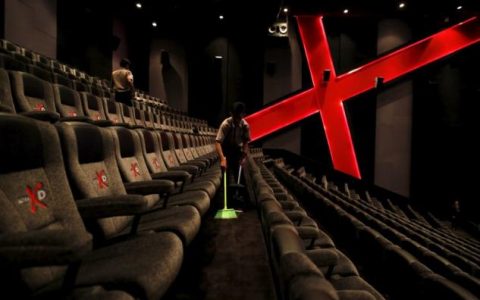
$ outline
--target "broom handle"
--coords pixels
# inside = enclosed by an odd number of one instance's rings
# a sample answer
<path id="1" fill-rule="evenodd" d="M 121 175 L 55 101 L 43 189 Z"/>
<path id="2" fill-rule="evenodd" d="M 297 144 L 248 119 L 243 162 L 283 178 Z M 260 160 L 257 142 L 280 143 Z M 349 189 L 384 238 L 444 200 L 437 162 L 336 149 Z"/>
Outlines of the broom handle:
<path id="1" fill-rule="evenodd" d="M 238 178 L 237 183 L 239 186 L 240 182 L 241 175 L 242 169 L 242 165 L 240 165 L 239 168 Z"/>
<path id="2" fill-rule="evenodd" d="M 224 179 L 224 210 L 228 209 L 227 208 L 227 177 L 226 172 L 225 170 L 223 175 Z"/>

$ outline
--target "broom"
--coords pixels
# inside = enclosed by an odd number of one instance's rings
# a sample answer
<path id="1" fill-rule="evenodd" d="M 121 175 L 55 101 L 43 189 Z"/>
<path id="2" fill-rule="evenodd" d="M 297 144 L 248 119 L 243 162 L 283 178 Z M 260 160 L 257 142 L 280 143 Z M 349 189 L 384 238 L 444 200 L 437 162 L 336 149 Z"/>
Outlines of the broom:
<path id="1" fill-rule="evenodd" d="M 215 214 L 215 219 L 233 219 L 237 218 L 237 215 L 235 209 L 229 209 L 227 206 L 227 176 L 226 171 L 225 169 L 223 174 L 224 184 L 224 208 L 217 211 L 216 216 Z"/>

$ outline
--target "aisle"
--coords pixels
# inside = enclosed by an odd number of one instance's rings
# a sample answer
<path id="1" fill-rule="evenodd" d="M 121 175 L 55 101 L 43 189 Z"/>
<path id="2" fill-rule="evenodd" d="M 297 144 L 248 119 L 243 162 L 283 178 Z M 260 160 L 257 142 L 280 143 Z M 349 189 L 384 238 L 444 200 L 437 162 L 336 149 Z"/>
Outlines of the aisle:
<path id="1" fill-rule="evenodd" d="M 202 284 L 202 289 L 206 292 L 205 299 L 228 299 L 232 300 L 239 299 L 275 299 L 274 288 L 266 251 L 260 224 L 256 211 L 253 209 L 248 211 L 241 213 L 239 218 L 235 220 L 208 220 L 214 224 L 218 231 L 215 240 L 216 251 L 212 261 L 203 269 Z"/>
<path id="2" fill-rule="evenodd" d="M 221 188 L 212 202 L 212 208 L 202 221 L 202 227 L 197 237 L 187 250 L 182 269 L 177 279 L 163 300 L 216 300 L 220 299 L 239 300 L 247 299 L 252 300 L 270 300 L 275 299 L 275 291 L 260 223 L 255 209 L 251 208 L 240 214 L 240 218 L 233 220 L 215 220 L 214 216 L 217 209 L 221 207 L 223 197 Z"/>

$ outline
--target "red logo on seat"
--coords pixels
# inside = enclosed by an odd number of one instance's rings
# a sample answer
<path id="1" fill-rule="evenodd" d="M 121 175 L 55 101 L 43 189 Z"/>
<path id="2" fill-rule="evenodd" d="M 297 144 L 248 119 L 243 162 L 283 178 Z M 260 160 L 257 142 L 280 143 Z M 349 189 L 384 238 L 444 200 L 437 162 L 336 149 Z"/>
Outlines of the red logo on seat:
<path id="1" fill-rule="evenodd" d="M 138 166 L 138 162 L 137 164 L 136 162 L 131 164 L 131 169 L 130 169 L 134 177 L 136 177 L 140 175 L 140 171 Z"/>
<path id="2" fill-rule="evenodd" d="M 157 158 L 153 158 L 153 163 L 156 169 L 160 169 L 161 167 L 161 166 Z"/>
<path id="3" fill-rule="evenodd" d="M 42 202 L 47 196 L 46 192 L 43 188 L 43 183 L 39 182 L 38 182 L 33 190 L 32 189 L 31 187 L 27 185 L 26 190 L 28 196 L 30 201 L 30 209 L 32 214 L 35 214 L 37 210 L 37 206 L 44 208 L 47 208 L 47 205 L 43 202 Z"/>
<path id="4" fill-rule="evenodd" d="M 78 114 L 74 111 L 70 111 L 69 113 L 68 111 L 68 116 L 72 117 L 76 117 L 77 115 Z"/>
<path id="5" fill-rule="evenodd" d="M 108 188 L 108 179 L 106 174 L 104 170 L 100 170 L 102 171 L 96 172 L 96 179 L 98 184 L 98 188 L 102 189 L 104 188 Z"/>
<path id="6" fill-rule="evenodd" d="M 39 111 L 46 111 L 46 109 L 45 104 L 41 103 L 37 103 L 34 108 L 34 110 Z"/>

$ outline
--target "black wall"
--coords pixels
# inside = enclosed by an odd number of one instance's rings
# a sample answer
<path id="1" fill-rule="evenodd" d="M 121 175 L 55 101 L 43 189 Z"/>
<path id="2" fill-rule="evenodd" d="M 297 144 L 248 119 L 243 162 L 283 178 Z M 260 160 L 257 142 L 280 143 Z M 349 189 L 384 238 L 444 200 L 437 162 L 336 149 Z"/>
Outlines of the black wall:
<path id="1" fill-rule="evenodd" d="M 81 2 L 73 1 L 58 1 L 58 10 L 57 23 L 58 32 L 57 57 L 59 61 L 75 67 L 88 73 L 88 74 L 108 79 L 111 77 L 112 67 L 112 52 L 117 44 L 113 36 L 112 31 L 113 22 L 108 6 L 92 1 L 85 1 Z"/>
<path id="2" fill-rule="evenodd" d="M 3 39 L 5 35 L 5 4 L 4 0 L 0 0 L 0 38 L 2 38 Z"/>
<path id="3" fill-rule="evenodd" d="M 477 45 L 455 54 L 447 59 L 417 73 L 415 77 L 413 110 L 412 173 L 412 197 L 425 205 L 436 209 L 441 213 L 447 213 L 454 198 L 460 199 L 464 212 L 471 218 L 479 219 L 478 213 L 480 206 L 478 202 L 477 175 L 477 169 L 480 164 L 480 148 L 476 141 L 480 127 L 478 121 L 478 112 L 480 108 L 480 86 L 477 74 L 480 67 L 480 61 L 478 57 L 480 46 Z"/>
<path id="4" fill-rule="evenodd" d="M 254 22 L 245 25 L 239 30 L 229 24 L 213 27 L 211 31 L 200 36 L 191 36 L 187 44 L 187 55 L 189 63 L 189 114 L 196 117 L 206 119 L 211 124 L 217 127 L 228 114 L 232 103 L 236 101 L 242 101 L 246 103 L 247 113 L 255 112 L 263 104 L 263 65 L 265 29 L 263 25 Z M 215 59 L 213 54 L 216 50 L 223 55 L 223 59 Z M 214 44 L 212 49 L 212 41 L 220 38 L 223 42 Z"/>

